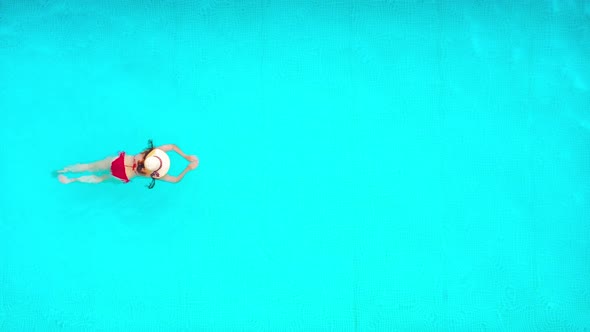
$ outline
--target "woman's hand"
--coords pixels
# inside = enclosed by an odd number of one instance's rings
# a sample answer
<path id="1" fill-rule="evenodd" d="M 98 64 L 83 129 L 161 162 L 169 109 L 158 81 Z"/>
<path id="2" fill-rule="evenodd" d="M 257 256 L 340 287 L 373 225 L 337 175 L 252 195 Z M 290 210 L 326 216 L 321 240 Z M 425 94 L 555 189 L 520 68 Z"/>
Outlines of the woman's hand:
<path id="1" fill-rule="evenodd" d="M 191 156 L 188 156 L 187 160 L 193 162 L 198 162 L 198 160 L 197 156 L 193 155 L 189 155 Z"/>
<path id="2" fill-rule="evenodd" d="M 189 169 L 192 170 L 196 169 L 198 166 L 198 162 L 199 164 L 198 160 L 196 161 L 192 161 L 188 166 Z"/>

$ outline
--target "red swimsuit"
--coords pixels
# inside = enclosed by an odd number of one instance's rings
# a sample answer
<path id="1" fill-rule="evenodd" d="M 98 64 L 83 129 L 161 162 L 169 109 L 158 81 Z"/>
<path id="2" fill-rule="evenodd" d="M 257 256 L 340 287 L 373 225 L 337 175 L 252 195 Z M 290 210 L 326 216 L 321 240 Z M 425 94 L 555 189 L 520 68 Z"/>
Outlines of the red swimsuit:
<path id="1" fill-rule="evenodd" d="M 111 174 L 115 177 L 119 178 L 120 179 L 125 183 L 129 182 L 129 180 L 126 174 L 126 167 L 132 167 L 130 166 L 125 165 L 125 152 L 121 152 L 119 156 L 116 159 L 112 161 L 111 166 Z M 135 170 L 136 166 L 136 165 L 135 161 L 133 165 L 133 170 Z"/>

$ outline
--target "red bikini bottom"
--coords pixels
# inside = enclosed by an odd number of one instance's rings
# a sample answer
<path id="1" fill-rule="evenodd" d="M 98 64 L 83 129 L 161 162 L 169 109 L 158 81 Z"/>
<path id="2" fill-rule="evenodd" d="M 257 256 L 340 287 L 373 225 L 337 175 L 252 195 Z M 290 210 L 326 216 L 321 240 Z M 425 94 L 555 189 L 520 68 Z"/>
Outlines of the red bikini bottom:
<path id="1" fill-rule="evenodd" d="M 119 156 L 119 157 L 112 161 L 111 166 L 111 174 L 115 177 L 120 179 L 125 183 L 129 182 L 129 180 L 126 174 L 126 169 L 124 160 L 125 158 L 125 152 L 121 152 Z"/>

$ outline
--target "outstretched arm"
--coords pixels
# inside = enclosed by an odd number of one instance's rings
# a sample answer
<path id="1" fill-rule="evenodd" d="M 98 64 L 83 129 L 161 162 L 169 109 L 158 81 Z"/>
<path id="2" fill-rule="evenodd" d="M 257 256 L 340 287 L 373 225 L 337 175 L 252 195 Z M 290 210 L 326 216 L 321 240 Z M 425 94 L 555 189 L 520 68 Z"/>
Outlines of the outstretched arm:
<path id="1" fill-rule="evenodd" d="M 195 169 L 198 165 L 198 161 L 193 161 L 177 176 L 166 175 L 160 178 L 160 180 L 167 181 L 167 182 L 176 183 L 182 180 L 185 175 L 190 171 Z"/>
<path id="2" fill-rule="evenodd" d="M 173 144 L 167 144 L 159 147 L 157 148 L 159 149 L 167 152 L 168 151 L 174 151 L 176 152 L 188 161 L 191 162 L 197 161 L 197 157 L 193 155 L 186 155 L 177 145 Z"/>

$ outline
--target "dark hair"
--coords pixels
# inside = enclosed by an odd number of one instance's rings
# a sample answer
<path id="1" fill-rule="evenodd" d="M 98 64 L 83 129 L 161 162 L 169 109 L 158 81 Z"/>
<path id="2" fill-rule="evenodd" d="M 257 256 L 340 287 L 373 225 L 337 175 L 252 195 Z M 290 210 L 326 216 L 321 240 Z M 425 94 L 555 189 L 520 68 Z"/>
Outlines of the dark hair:
<path id="1" fill-rule="evenodd" d="M 138 172 L 143 173 L 143 172 L 145 168 L 144 164 L 145 158 L 154 148 L 153 142 L 151 138 L 148 141 L 148 147 L 142 152 L 143 154 L 143 161 L 138 162 L 137 169 Z M 147 187 L 148 189 L 152 189 L 155 185 L 156 179 L 155 179 L 153 174 L 149 176 L 153 179 Z"/>

